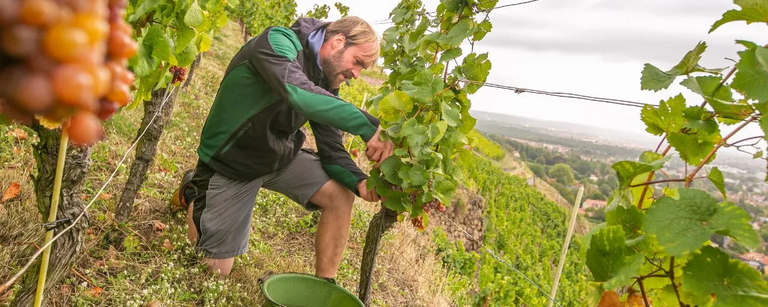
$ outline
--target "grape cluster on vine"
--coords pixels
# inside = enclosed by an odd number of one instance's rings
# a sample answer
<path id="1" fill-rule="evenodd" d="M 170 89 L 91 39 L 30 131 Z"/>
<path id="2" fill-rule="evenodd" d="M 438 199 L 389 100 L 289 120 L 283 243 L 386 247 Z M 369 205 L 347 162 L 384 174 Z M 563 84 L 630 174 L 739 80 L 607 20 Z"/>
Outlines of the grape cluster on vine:
<path id="1" fill-rule="evenodd" d="M 173 75 L 173 79 L 172 79 L 171 83 L 174 84 L 180 83 L 186 80 L 187 72 L 187 68 L 183 67 L 176 66 L 172 66 L 169 70 Z"/>
<path id="2" fill-rule="evenodd" d="M 139 48 L 132 37 L 133 28 L 124 20 L 126 0 L 5 0 L 0 3 L 0 106 L 0 112 L 11 119 L 28 124 L 32 122 L 34 117 L 55 126 L 64 122 L 71 141 L 77 144 L 92 144 L 104 135 L 101 122 L 112 116 L 119 107 L 127 105 L 131 101 L 130 87 L 135 77 L 127 68 L 127 59 L 135 55 Z"/>

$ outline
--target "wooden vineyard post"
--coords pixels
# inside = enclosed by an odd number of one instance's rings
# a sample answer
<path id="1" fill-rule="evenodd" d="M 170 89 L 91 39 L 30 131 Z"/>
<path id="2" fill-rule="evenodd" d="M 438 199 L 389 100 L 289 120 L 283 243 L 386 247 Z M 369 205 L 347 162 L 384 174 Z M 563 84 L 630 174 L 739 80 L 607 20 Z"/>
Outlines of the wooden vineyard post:
<path id="1" fill-rule="evenodd" d="M 579 190 L 571 214 L 569 226 L 563 246 L 559 262 L 551 292 L 550 293 L 550 297 L 554 299 L 556 295 L 559 284 L 559 280 L 563 269 L 568 249 L 574 230 L 577 218 L 578 211 L 584 191 L 583 185 Z M 551 299 L 548 304 L 548 307 L 553 307 L 553 302 Z"/>

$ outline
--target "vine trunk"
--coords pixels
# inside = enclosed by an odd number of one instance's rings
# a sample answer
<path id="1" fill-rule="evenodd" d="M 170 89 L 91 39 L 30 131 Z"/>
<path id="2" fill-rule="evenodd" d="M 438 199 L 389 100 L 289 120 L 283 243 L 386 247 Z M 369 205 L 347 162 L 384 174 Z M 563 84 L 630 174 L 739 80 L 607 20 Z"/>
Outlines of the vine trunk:
<path id="1" fill-rule="evenodd" d="M 146 128 L 146 131 L 143 137 L 136 146 L 136 154 L 134 162 L 132 163 L 130 173 L 116 208 L 115 218 L 119 222 L 123 223 L 128 221 L 132 214 L 133 205 L 138 191 L 140 189 L 147 177 L 147 173 L 154 160 L 157 150 L 157 145 L 172 111 L 177 92 L 173 92 L 163 106 L 163 100 L 166 95 L 168 88 L 163 88 L 153 92 L 150 100 L 144 102 L 144 116 L 140 127 L 137 133 L 137 138 Z M 149 127 L 150 122 L 156 113 L 158 114 Z"/>
<path id="2" fill-rule="evenodd" d="M 397 220 L 397 213 L 394 211 L 382 206 L 379 212 L 374 215 L 370 222 L 366 236 L 365 241 L 361 264 L 359 290 L 358 297 L 366 306 L 370 306 L 371 298 L 370 292 L 371 290 L 371 284 L 378 248 L 381 238 L 394 224 Z"/>
<path id="3" fill-rule="evenodd" d="M 197 56 L 190 66 L 187 78 L 182 88 L 185 89 L 189 86 L 194 75 L 195 71 L 195 70 L 199 65 L 202 59 L 202 53 L 197 55 Z"/>
<path id="4" fill-rule="evenodd" d="M 33 153 L 36 159 L 37 175 L 32 177 L 37 205 L 43 221 L 47 220 L 50 208 L 61 133 L 59 129 L 51 130 L 36 124 L 32 127 L 37 133 L 40 140 L 33 148 Z M 57 220 L 69 218 L 73 220 L 83 212 L 84 206 L 81 196 L 90 163 L 91 147 L 70 146 L 67 152 L 62 181 L 61 192 L 57 216 Z M 73 265 L 81 250 L 84 237 L 89 226 L 86 218 L 50 246 L 51 252 L 44 293 L 45 298 L 50 291 L 67 273 Z M 37 282 L 40 265 L 39 259 L 24 276 L 22 282 L 22 289 L 10 306 L 32 306 L 37 288 Z M 69 224 L 65 224 L 55 230 L 60 231 Z"/>

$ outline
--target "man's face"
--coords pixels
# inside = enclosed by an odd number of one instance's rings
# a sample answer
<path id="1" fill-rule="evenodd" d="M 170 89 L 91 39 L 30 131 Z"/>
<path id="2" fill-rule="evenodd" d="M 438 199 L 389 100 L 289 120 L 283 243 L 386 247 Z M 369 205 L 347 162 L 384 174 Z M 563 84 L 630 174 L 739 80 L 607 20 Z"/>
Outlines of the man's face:
<path id="1" fill-rule="evenodd" d="M 364 68 L 365 70 L 365 59 L 363 55 L 370 52 L 374 48 L 378 48 L 378 44 L 374 43 L 363 45 L 355 45 L 344 47 L 343 42 L 330 50 L 329 54 L 324 57 L 321 56 L 321 65 L 325 76 L 329 83 L 331 89 L 339 88 L 341 83 L 348 79 L 357 79 Z"/>

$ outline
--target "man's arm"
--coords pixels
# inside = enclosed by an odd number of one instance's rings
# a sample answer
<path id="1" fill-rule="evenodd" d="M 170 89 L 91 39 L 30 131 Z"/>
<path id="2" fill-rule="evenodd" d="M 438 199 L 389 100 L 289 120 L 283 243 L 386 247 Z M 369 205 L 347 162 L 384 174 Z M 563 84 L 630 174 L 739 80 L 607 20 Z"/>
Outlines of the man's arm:
<path id="1" fill-rule="evenodd" d="M 361 191 L 358 191 L 357 186 L 359 182 L 368 178 L 366 174 L 361 171 L 350 157 L 343 145 L 341 133 L 338 129 L 313 121 L 309 121 L 315 138 L 318 150 L 318 154 L 324 169 L 329 176 L 360 196 Z"/>
<path id="2" fill-rule="evenodd" d="M 273 27 L 258 37 L 254 43 L 257 44 L 256 52 L 249 60 L 250 66 L 256 69 L 270 87 L 297 111 L 310 120 L 342 130 L 360 136 L 368 143 L 376 132 L 380 122 L 375 118 L 351 104 L 347 103 L 324 89 L 316 85 L 307 78 L 297 60 L 297 56 L 303 49 L 296 34 L 287 28 Z"/>

